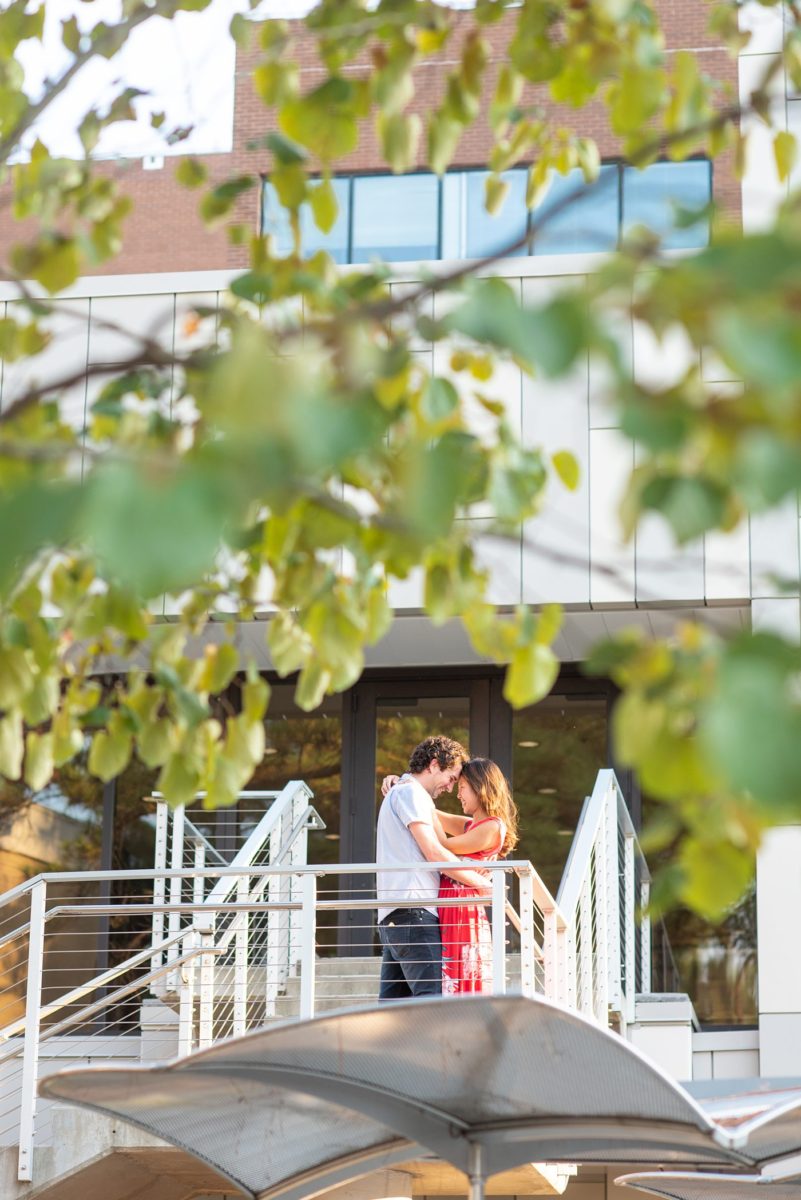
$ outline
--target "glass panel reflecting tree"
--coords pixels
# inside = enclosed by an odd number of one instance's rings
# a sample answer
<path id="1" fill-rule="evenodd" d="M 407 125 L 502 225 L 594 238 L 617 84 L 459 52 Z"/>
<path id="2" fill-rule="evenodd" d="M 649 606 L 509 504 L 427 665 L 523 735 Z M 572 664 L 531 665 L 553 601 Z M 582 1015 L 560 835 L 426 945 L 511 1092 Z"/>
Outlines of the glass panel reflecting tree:
<path id="1" fill-rule="evenodd" d="M 375 255 L 390 261 L 414 261 L 438 258 L 439 240 L 439 181 L 436 176 L 425 174 L 411 174 L 403 176 L 362 176 L 353 179 L 353 213 L 352 262 L 368 262 Z"/>
<path id="2" fill-rule="evenodd" d="M 552 893 L 556 895 L 585 797 L 591 793 L 598 771 L 607 765 L 607 698 L 582 695 L 552 695 L 539 704 L 516 712 L 513 718 L 513 779 L 514 797 L 520 813 L 520 842 L 514 857 L 530 859 Z"/>
<path id="3" fill-rule="evenodd" d="M 442 182 L 443 194 L 442 244 L 441 257 L 445 259 L 478 258 L 496 253 L 525 234 L 528 220 L 525 198 L 527 173 L 525 169 L 516 169 L 504 173 L 503 178 L 509 185 L 509 191 L 502 207 L 496 215 L 490 215 L 485 209 L 485 185 L 490 173 L 485 171 L 455 172 L 445 175 Z M 526 254 L 527 249 L 523 246 L 513 252 L 514 257 Z"/>
<path id="4" fill-rule="evenodd" d="M 587 187 L 580 169 L 571 170 L 566 176 L 554 175 L 548 192 L 543 202 L 533 213 L 533 221 L 547 223 L 532 244 L 534 255 L 603 252 L 616 248 L 619 234 L 619 168 L 614 164 L 602 166 L 598 181 Z"/>
<path id="5" fill-rule="evenodd" d="M 380 785 L 384 775 L 401 774 L 407 770 L 410 755 L 415 746 L 427 737 L 441 735 L 452 738 L 469 748 L 470 702 L 468 696 L 432 697 L 421 696 L 413 699 L 404 698 L 379 702 L 376 711 L 376 797 L 380 801 Z M 454 794 L 445 795 L 437 803 L 456 812 L 460 810 Z"/>
<path id="6" fill-rule="evenodd" d="M 668 249 L 699 248 L 709 243 L 709 217 L 706 213 L 701 220 L 684 228 L 676 226 L 676 209 L 700 212 L 706 209 L 711 199 L 711 163 L 700 160 L 679 163 L 667 162 L 654 163 L 641 171 L 634 168 L 625 168 L 623 174 L 623 193 L 622 206 L 624 235 L 637 225 L 644 225 L 663 239 L 663 246 Z"/>
<path id="7" fill-rule="evenodd" d="M 315 225 L 309 205 L 305 204 L 300 209 L 300 223 L 303 252 L 308 257 L 320 250 L 326 250 L 337 263 L 347 263 L 349 254 L 350 201 L 351 181 L 349 176 L 332 180 L 338 204 L 338 216 L 332 228 L 326 234 Z M 279 203 L 274 189 L 268 181 L 264 186 L 262 224 L 263 232 L 274 237 L 279 254 L 287 254 L 292 248 L 292 238 L 286 211 Z"/>
<path id="8" fill-rule="evenodd" d="M 313 804 L 325 822 L 326 831 L 309 833 L 308 861 L 322 863 L 339 861 L 339 817 L 341 782 L 342 729 L 340 696 L 327 697 L 313 713 L 304 713 L 293 702 L 294 685 L 273 685 L 265 724 L 266 742 L 265 757 L 247 787 L 252 790 L 280 790 L 289 780 L 298 779 L 308 783 L 314 794 Z M 244 799 L 237 807 L 239 841 L 248 835 L 271 801 Z"/>

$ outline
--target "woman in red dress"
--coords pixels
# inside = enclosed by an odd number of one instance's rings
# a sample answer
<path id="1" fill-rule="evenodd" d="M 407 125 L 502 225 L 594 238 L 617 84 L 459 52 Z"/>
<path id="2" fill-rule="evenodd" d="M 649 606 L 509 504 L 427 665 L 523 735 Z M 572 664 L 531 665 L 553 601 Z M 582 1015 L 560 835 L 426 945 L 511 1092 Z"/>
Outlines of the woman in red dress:
<path id="1" fill-rule="evenodd" d="M 508 783 L 500 769 L 492 760 L 476 758 L 464 763 L 458 785 L 458 796 L 463 812 L 463 817 L 437 812 L 443 832 L 440 841 L 461 858 L 486 861 L 506 856 L 517 843 L 517 814 Z M 492 947 L 490 927 L 483 904 L 439 907 L 440 926 L 443 946 L 443 995 L 475 993 L 492 990 Z M 439 898 L 464 898 L 479 895 L 478 891 L 442 875 Z"/>

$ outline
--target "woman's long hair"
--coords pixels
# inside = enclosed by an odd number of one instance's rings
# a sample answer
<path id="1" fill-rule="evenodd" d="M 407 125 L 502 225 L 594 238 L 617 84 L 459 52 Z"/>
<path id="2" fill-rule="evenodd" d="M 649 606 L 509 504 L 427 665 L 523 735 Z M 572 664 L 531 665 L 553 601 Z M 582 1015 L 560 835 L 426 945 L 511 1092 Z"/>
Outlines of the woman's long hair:
<path id="1" fill-rule="evenodd" d="M 474 790 L 483 809 L 489 817 L 501 819 L 505 827 L 505 836 L 500 855 L 506 857 L 518 843 L 518 817 L 508 781 L 496 763 L 487 758 L 472 758 L 463 764 L 461 775 Z"/>

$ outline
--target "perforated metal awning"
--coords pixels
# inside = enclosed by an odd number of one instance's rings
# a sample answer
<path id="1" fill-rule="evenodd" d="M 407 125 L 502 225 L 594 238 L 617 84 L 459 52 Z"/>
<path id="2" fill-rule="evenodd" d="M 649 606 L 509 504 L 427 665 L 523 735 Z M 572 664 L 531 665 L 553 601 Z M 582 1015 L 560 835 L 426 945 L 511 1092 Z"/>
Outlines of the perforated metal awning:
<path id="1" fill-rule="evenodd" d="M 429 1151 L 464 1171 L 476 1170 L 476 1146 L 486 1177 L 526 1162 L 633 1163 L 730 1169 L 752 1162 L 679 1085 L 616 1034 L 541 998 L 481 997 L 398 1002 L 284 1025 L 233 1040 L 165 1066 L 121 1070 L 101 1067 L 67 1070 L 44 1080 L 40 1091 L 48 1097 L 80 1104 L 127 1120 L 205 1160 L 250 1195 L 259 1198 L 297 1194 L 300 1183 L 306 1192 Z"/>
<path id="2" fill-rule="evenodd" d="M 780 1180 L 764 1175 L 738 1175 L 713 1172 L 705 1174 L 694 1172 L 649 1172 L 623 1176 L 614 1181 L 619 1185 L 667 1200 L 798 1200 L 801 1195 L 801 1175 Z"/>

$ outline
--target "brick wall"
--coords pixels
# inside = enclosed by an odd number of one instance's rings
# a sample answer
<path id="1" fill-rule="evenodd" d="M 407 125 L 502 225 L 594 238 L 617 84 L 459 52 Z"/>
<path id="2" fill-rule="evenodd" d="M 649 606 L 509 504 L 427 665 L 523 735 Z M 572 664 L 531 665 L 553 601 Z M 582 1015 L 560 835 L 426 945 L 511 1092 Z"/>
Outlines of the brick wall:
<path id="1" fill-rule="evenodd" d="M 198 216 L 199 193 L 180 188 L 174 178 L 177 159 L 166 158 L 161 169 L 144 170 L 139 160 L 109 166 L 135 204 L 126 224 L 125 246 L 119 255 L 97 273 L 108 274 L 235 268 L 246 264 L 246 251 L 229 243 L 224 229 L 208 230 Z M 237 50 L 233 152 L 204 157 L 212 181 L 237 173 L 258 173 L 268 171 L 271 157 L 266 150 L 248 150 L 248 143 L 261 138 L 270 127 L 269 118 L 251 85 L 249 70 L 258 57 L 256 50 Z M 732 88 L 736 97 L 737 65 L 707 34 L 705 26 L 708 8 L 697 0 L 657 0 L 669 48 L 699 50 L 706 73 Z M 427 112 L 440 97 L 446 75 L 457 56 L 461 36 L 458 30 L 441 56 L 424 64 L 417 73 L 417 92 L 412 108 Z M 492 139 L 488 125 L 480 119 L 461 140 L 453 166 L 476 166 L 486 162 Z M 732 173 L 730 156 L 724 155 L 714 163 L 715 197 L 728 212 L 740 215 L 740 186 Z M 588 106 L 581 114 L 582 132 L 597 139 L 603 157 L 613 157 L 619 149 L 607 126 L 601 104 Z M 312 86 L 316 76 L 323 78 L 313 40 L 298 22 L 295 46 L 304 90 Z M 342 163 L 342 169 L 360 171 L 382 167 L 370 120 L 366 122 L 358 150 Z M 259 218 L 259 193 L 256 188 L 239 200 L 236 218 L 256 229 Z M 0 206 L 0 244 L 7 245 L 21 234 L 5 206 Z M 508 27 L 507 21 L 485 29 L 498 61 L 502 58 Z M 575 124 L 575 110 L 565 110 L 565 124 Z M 544 103 L 543 92 L 532 89 L 529 98 Z"/>

